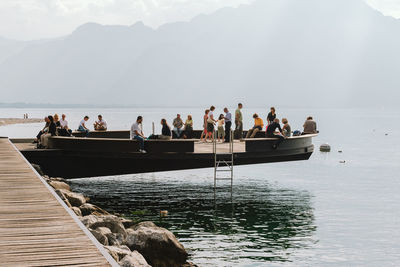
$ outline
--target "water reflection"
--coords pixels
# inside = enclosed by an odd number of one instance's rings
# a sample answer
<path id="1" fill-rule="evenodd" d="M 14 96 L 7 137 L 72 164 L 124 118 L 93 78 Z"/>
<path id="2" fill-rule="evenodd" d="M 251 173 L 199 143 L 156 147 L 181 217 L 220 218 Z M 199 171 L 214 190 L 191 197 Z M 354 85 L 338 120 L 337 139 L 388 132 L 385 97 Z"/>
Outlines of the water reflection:
<path id="1" fill-rule="evenodd" d="M 151 220 L 175 233 L 183 244 L 191 253 L 191 258 L 195 263 L 206 266 L 226 266 L 252 264 L 271 262 L 291 261 L 291 254 L 300 249 L 307 249 L 315 243 L 313 236 L 315 229 L 313 210 L 311 206 L 312 198 L 308 192 L 281 188 L 267 183 L 254 185 L 249 180 L 234 187 L 234 198 L 231 202 L 229 189 L 220 189 L 215 200 L 214 193 L 210 186 L 197 183 L 170 181 L 162 179 L 152 180 L 107 178 L 93 180 L 88 179 L 74 180 L 72 185 L 73 189 L 89 196 L 92 202 L 110 211 L 119 213 L 134 219 Z M 161 218 L 159 214 L 160 210 L 168 210 L 168 216 Z"/>

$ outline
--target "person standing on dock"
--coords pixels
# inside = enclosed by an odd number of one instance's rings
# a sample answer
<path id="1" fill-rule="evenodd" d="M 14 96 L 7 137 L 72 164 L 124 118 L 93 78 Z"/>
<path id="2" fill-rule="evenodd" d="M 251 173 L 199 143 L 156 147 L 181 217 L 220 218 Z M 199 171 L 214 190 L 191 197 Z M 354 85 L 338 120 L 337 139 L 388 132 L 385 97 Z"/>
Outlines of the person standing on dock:
<path id="1" fill-rule="evenodd" d="M 215 109 L 214 105 L 213 107 L 212 105 L 210 108 L 210 111 L 208 115 L 207 124 L 207 129 L 208 135 L 211 140 L 213 140 L 214 136 L 214 125 L 217 120 L 214 119 L 213 112 Z M 207 141 L 207 138 L 206 139 Z"/>
<path id="2" fill-rule="evenodd" d="M 220 115 L 217 122 L 217 133 L 218 141 L 219 143 L 222 139 L 222 142 L 225 142 L 225 134 L 224 127 L 225 121 L 224 116 L 225 115 L 221 114 Z"/>
<path id="3" fill-rule="evenodd" d="M 210 111 L 207 108 L 205 111 L 205 115 L 203 117 L 203 129 L 200 139 L 200 141 L 203 141 L 203 137 L 205 142 L 207 141 L 208 134 L 207 131 L 207 125 L 208 115 Z"/>
<path id="4" fill-rule="evenodd" d="M 229 112 L 228 108 L 225 107 L 224 109 L 225 115 L 225 142 L 230 142 L 231 135 L 232 117 L 231 113 Z"/>
<path id="5" fill-rule="evenodd" d="M 238 107 L 235 112 L 235 139 L 242 139 L 243 137 L 243 118 L 241 110 L 243 106 L 240 102 L 238 105 Z"/>
<path id="6" fill-rule="evenodd" d="M 174 128 L 173 131 L 178 139 L 182 137 L 181 136 L 183 132 L 183 124 L 184 124 L 181 118 L 181 115 L 179 114 L 177 114 L 177 117 L 173 120 L 173 124 Z"/>
<path id="7" fill-rule="evenodd" d="M 271 107 L 267 117 L 267 126 L 274 122 L 274 121 L 276 117 L 276 111 L 274 107 Z"/>
<path id="8" fill-rule="evenodd" d="M 143 119 L 142 116 L 138 116 L 136 122 L 132 124 L 130 134 L 130 139 L 133 140 L 137 140 L 139 143 L 139 152 L 142 153 L 146 153 L 146 151 L 144 149 L 144 141 L 146 137 L 144 135 L 142 129 L 142 123 Z"/>

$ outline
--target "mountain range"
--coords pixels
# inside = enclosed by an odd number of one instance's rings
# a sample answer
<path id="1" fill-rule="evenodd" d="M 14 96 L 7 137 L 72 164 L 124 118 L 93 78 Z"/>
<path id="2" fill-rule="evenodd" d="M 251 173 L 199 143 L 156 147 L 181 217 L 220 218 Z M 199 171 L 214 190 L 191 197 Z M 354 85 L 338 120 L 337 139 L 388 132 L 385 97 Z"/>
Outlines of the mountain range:
<path id="1" fill-rule="evenodd" d="M 145 26 L 141 21 L 131 26 L 105 25 L 90 23 L 82 25 L 69 35 L 61 38 L 28 42 L 0 39 L 0 82 L 1 102 L 59 103 L 82 104 L 161 105 L 168 106 L 189 105 L 232 104 L 241 101 L 248 105 L 325 106 L 341 107 L 354 106 L 376 106 L 397 105 L 400 85 L 400 20 L 385 16 L 373 9 L 361 0 L 260 0 L 235 8 L 224 8 L 210 15 L 200 15 L 188 22 L 168 23 L 156 29 Z"/>

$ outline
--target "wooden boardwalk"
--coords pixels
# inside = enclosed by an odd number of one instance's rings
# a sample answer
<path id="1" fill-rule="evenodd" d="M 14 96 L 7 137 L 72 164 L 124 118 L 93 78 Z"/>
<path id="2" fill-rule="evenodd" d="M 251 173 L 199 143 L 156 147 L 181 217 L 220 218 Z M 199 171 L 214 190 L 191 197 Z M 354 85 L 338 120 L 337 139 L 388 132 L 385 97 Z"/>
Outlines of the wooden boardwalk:
<path id="1" fill-rule="evenodd" d="M 55 194 L 41 177 L 36 173 L 8 139 L 0 138 L 0 266 L 64 266 L 68 265 L 83 266 L 107 266 L 116 265 L 115 261 L 106 253 L 104 249 L 93 237 L 65 205 Z"/>
<path id="2" fill-rule="evenodd" d="M 204 143 L 206 142 L 196 141 L 194 147 L 194 153 L 213 153 L 213 143 L 209 141 L 210 142 Z M 233 149 L 234 153 L 244 153 L 246 152 L 245 147 L 245 142 L 241 142 L 237 140 L 235 140 L 233 145 Z M 229 153 L 229 149 L 230 144 L 228 143 L 223 143 L 217 142 L 217 153 Z"/>

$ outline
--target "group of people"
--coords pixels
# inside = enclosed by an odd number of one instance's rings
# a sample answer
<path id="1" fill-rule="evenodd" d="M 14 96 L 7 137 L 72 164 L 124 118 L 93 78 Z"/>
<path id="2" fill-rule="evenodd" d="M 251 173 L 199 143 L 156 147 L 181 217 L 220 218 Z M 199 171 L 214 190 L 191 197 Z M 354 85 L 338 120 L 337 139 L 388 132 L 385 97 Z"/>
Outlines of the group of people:
<path id="1" fill-rule="evenodd" d="M 106 131 L 107 129 L 107 122 L 103 119 L 102 115 L 98 115 L 98 120 L 93 124 L 95 132 L 96 131 Z M 89 119 L 89 116 L 85 116 L 80 122 L 77 131 L 84 133 L 86 137 L 89 136 L 90 131 L 86 124 L 86 123 Z"/>
<path id="2" fill-rule="evenodd" d="M 214 116 L 215 106 L 206 109 L 203 118 L 203 129 L 200 138 L 200 142 L 212 141 L 215 137 L 218 142 L 230 142 L 232 137 L 235 139 L 243 139 L 243 117 L 242 112 L 243 104 L 239 103 L 235 111 L 234 118 L 226 106 L 218 117 Z M 61 120 L 56 113 L 54 116 L 50 115 L 45 118 L 46 124 L 36 137 L 36 141 L 39 147 L 48 147 L 48 139 L 52 136 L 72 136 L 72 131 L 69 127 L 66 119 L 66 115 L 62 113 Z M 161 119 L 162 130 L 160 135 L 148 137 L 151 139 L 169 140 L 173 138 L 180 138 L 189 139 L 193 138 L 193 120 L 190 114 L 184 123 L 179 113 L 172 123 L 172 130 L 165 118 Z M 268 138 L 277 138 L 277 141 L 272 145 L 275 150 L 281 142 L 292 135 L 292 130 L 287 118 L 282 118 L 283 125 L 281 128 L 280 121 L 277 117 L 275 108 L 271 107 L 266 120 L 265 136 Z M 138 116 L 136 120 L 132 125 L 130 131 L 130 139 L 138 140 L 140 148 L 139 151 L 146 154 L 144 147 L 145 136 L 142 129 L 143 116 Z M 264 121 L 257 113 L 253 114 L 254 124 L 252 128 L 248 130 L 245 138 L 254 138 L 259 136 L 264 127 Z M 310 134 L 318 133 L 316 123 L 312 117 L 308 117 L 303 126 L 304 128 L 303 132 L 298 131 L 294 131 L 293 135 Z M 89 136 L 90 131 L 87 125 L 89 117 L 85 116 L 80 122 L 76 131 L 82 132 L 86 137 Z M 107 122 L 103 119 L 102 115 L 98 115 L 98 119 L 93 125 L 95 131 L 107 131 Z M 235 124 L 234 132 L 231 131 L 233 120 Z"/>
<path id="3" fill-rule="evenodd" d="M 226 106 L 223 110 L 225 112 L 217 117 L 214 116 L 215 106 L 211 106 L 208 110 L 207 108 L 203 117 L 203 130 L 200 137 L 200 142 L 207 142 L 207 140 L 212 140 L 216 137 L 218 142 L 230 142 L 231 137 L 232 115 Z M 168 125 L 167 120 L 163 118 L 161 121 L 162 128 L 161 135 L 148 137 L 152 139 L 168 140 L 172 139 L 173 135 L 177 138 L 192 138 L 193 128 L 193 120 L 191 115 L 188 115 L 187 119 L 184 124 L 180 114 L 177 114 L 176 118 L 172 121 L 173 129 Z M 287 118 L 282 119 L 283 126 L 281 128 L 280 121 L 277 117 L 275 108 L 271 107 L 267 117 L 267 123 L 265 133 L 266 138 L 277 138 L 277 141 L 272 145 L 275 150 L 281 142 L 292 135 L 292 131 Z M 144 144 L 145 137 L 142 130 L 142 125 L 143 117 L 139 116 L 131 128 L 131 139 L 135 139 L 139 141 L 140 147 L 140 152 L 145 153 Z M 243 104 L 239 103 L 235 112 L 234 123 L 235 121 L 234 139 L 243 139 L 243 117 L 242 112 Z M 246 134 L 246 138 L 255 138 L 257 134 L 263 130 L 264 123 L 257 113 L 253 115 L 254 125 Z M 317 133 L 315 121 L 310 116 L 305 123 L 303 132 L 295 131 L 294 135 Z M 214 127 L 217 127 L 216 132 Z"/>
<path id="4" fill-rule="evenodd" d="M 218 142 L 229 142 L 231 137 L 232 115 L 226 107 L 224 109 L 224 114 L 220 114 L 217 119 L 214 116 L 215 107 L 211 105 L 210 109 L 205 110 L 205 114 L 203 118 L 203 131 L 200 139 L 205 142 L 209 139 L 213 139 L 215 132 L 215 125 L 217 125 L 217 129 L 216 133 Z M 280 126 L 280 121 L 277 117 L 275 108 L 271 107 L 266 119 L 267 123 L 265 131 L 265 136 L 268 138 L 279 138 L 272 146 L 276 149 L 281 142 L 292 135 L 292 131 L 287 118 L 282 118 L 283 127 Z M 242 112 L 243 104 L 239 103 L 235 112 L 234 123 L 235 121 L 234 138 L 237 139 L 243 139 L 243 116 Z M 259 132 L 263 131 L 264 123 L 257 113 L 253 114 L 254 125 L 246 134 L 245 138 L 255 138 Z M 303 126 L 304 128 L 303 132 L 295 131 L 293 135 L 308 134 L 313 134 L 317 132 L 316 122 L 309 116 Z"/>
<path id="5" fill-rule="evenodd" d="M 172 126 L 173 124 L 173 132 L 178 139 L 184 137 L 182 138 L 188 139 L 192 138 L 193 128 L 193 120 L 191 115 L 188 115 L 186 120 L 184 124 L 180 114 L 177 114 L 177 116 L 173 121 Z M 169 127 L 165 119 L 164 118 L 162 122 L 161 122 L 163 129 L 165 132 L 161 134 L 161 139 L 165 139 L 166 140 L 170 139 L 171 135 L 166 132 Z"/>
<path id="6" fill-rule="evenodd" d="M 224 108 L 224 114 L 220 114 L 217 119 L 214 116 L 215 107 L 211 105 L 210 109 L 206 109 L 203 118 L 203 130 L 201 135 L 200 140 L 201 141 L 207 142 L 208 139 L 212 140 L 215 136 L 214 137 L 215 131 L 215 125 L 217 125 L 217 136 L 218 142 L 229 142 L 231 137 L 232 116 L 227 107 Z"/>
<path id="7" fill-rule="evenodd" d="M 72 136 L 72 131 L 69 127 L 68 122 L 66 119 L 66 115 L 62 114 L 60 119 L 58 114 L 53 115 L 55 116 L 51 115 L 44 117 L 45 125 L 42 130 L 40 130 L 35 139 L 34 143 L 37 143 L 39 148 L 44 148 L 48 147 L 48 141 L 49 137 L 54 136 Z M 102 117 L 102 115 L 98 115 L 98 120 L 94 124 L 94 129 L 97 131 L 103 131 L 107 130 L 107 125 L 106 121 Z M 90 131 L 86 124 L 90 117 L 85 116 L 80 123 L 78 127 L 77 131 L 85 133 L 85 136 L 88 136 Z"/>
<path id="8" fill-rule="evenodd" d="M 161 131 L 161 135 L 153 136 L 148 137 L 152 139 L 169 140 L 173 139 L 172 138 L 174 134 L 176 138 L 183 138 L 188 139 L 192 138 L 193 128 L 193 120 L 191 115 L 188 115 L 186 120 L 184 123 L 179 113 L 172 123 L 173 127 L 172 131 L 165 118 L 161 119 L 162 130 Z M 144 140 L 147 139 L 143 133 L 142 124 L 143 120 L 143 116 L 138 116 L 136 120 L 132 125 L 130 131 L 130 139 L 139 141 L 139 152 L 146 153 L 144 146 Z"/>
<path id="9" fill-rule="evenodd" d="M 287 118 L 282 118 L 283 127 L 280 126 L 280 121 L 277 117 L 275 108 L 271 107 L 267 117 L 266 136 L 268 138 L 276 138 L 278 139 L 272 146 L 275 150 L 281 142 L 292 135 L 292 131 Z M 318 133 L 316 123 L 310 115 L 307 119 L 303 126 L 303 132 L 298 131 L 294 131 L 293 135 L 297 136 L 300 135 L 313 134 Z M 254 138 L 259 131 L 262 131 L 263 126 L 263 121 L 257 114 L 253 114 L 254 121 L 254 125 L 247 133 L 246 138 Z"/>

